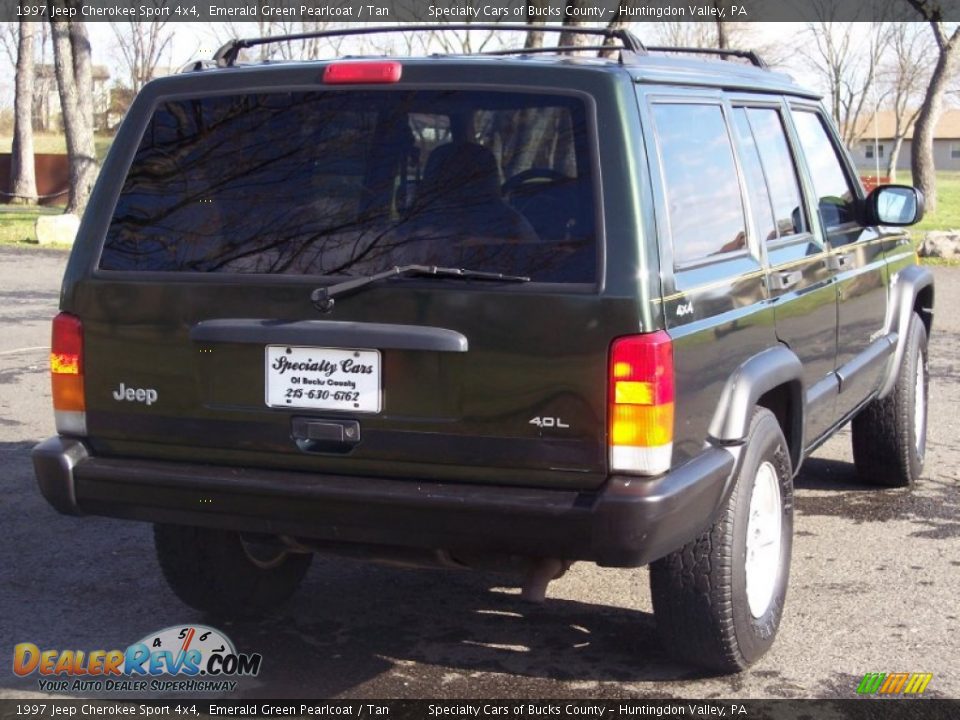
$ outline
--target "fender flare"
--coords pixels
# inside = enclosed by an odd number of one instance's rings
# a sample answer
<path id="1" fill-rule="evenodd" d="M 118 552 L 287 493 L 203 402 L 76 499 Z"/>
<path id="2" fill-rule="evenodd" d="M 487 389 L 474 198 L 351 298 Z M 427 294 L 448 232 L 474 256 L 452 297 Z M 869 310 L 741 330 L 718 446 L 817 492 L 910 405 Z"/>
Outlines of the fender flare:
<path id="1" fill-rule="evenodd" d="M 895 340 L 895 349 L 889 359 L 877 397 L 884 398 L 893 390 L 902 360 L 909 326 L 919 292 L 934 285 L 933 274 L 929 269 L 918 265 L 911 265 L 902 269 L 891 278 L 887 318 L 885 326 L 886 333 Z M 932 327 L 932 317 L 929 325 Z"/>
<path id="2" fill-rule="evenodd" d="M 794 469 L 799 466 L 803 447 L 803 427 L 804 395 L 802 363 L 794 352 L 784 345 L 778 345 L 753 356 L 737 368 L 728 380 L 722 392 L 708 431 L 712 441 L 722 445 L 741 444 L 748 434 L 751 418 L 760 398 L 770 390 L 785 385 L 789 388 L 791 407 L 790 437 L 787 438 Z"/>

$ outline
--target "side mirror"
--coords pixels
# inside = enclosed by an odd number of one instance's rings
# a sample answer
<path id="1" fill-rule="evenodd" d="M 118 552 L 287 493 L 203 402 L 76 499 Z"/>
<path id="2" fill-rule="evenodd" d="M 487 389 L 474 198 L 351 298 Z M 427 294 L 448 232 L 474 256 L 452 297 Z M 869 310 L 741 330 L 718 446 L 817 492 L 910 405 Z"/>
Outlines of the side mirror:
<path id="1" fill-rule="evenodd" d="M 900 185 L 882 185 L 875 188 L 866 199 L 867 225 L 907 226 L 917 223 L 922 219 L 924 212 L 924 198 L 922 192 L 910 186 Z"/>

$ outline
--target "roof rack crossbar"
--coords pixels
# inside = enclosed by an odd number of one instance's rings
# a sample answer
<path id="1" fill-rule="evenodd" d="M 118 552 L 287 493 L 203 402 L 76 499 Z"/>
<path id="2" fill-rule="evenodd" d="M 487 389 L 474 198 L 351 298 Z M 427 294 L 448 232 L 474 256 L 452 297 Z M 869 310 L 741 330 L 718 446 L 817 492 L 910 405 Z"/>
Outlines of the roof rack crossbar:
<path id="1" fill-rule="evenodd" d="M 501 50 L 485 51 L 474 54 L 489 56 L 502 56 L 547 53 L 556 53 L 580 51 L 608 51 L 621 49 L 614 46 L 608 45 L 597 45 L 575 46 L 572 45 L 568 46 L 556 46 L 532 48 L 505 49 Z"/>
<path id="2" fill-rule="evenodd" d="M 332 30 L 283 35 L 233 39 L 221 46 L 212 58 L 220 68 L 234 66 L 241 50 L 267 44 L 318 38 L 406 32 L 451 31 L 497 31 L 548 32 L 600 36 L 612 40 L 619 40 L 623 50 L 633 53 L 644 53 L 646 49 L 639 39 L 627 30 L 620 28 L 604 28 L 496 23 L 464 23 L 466 24 L 380 26 Z M 541 51 L 602 49 L 594 46 L 583 47 L 548 48 Z M 615 45 L 601 47 L 605 50 L 616 49 Z M 522 53 L 521 49 L 499 54 Z"/>
<path id="3" fill-rule="evenodd" d="M 748 60 L 755 66 L 764 69 L 768 68 L 767 64 L 756 52 L 748 50 L 692 47 L 652 46 L 645 46 L 646 52 L 656 52 L 690 54 L 699 54 L 714 55 L 722 57 L 730 56 L 743 58 Z"/>

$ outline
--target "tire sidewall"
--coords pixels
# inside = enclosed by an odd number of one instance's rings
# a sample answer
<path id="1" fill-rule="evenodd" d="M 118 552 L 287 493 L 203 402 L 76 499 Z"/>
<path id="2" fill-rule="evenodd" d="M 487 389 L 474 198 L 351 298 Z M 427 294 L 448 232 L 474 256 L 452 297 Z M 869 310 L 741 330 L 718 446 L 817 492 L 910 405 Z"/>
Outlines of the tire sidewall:
<path id="1" fill-rule="evenodd" d="M 929 374 L 926 330 L 920 318 L 914 314 L 909 331 L 909 339 L 902 368 L 902 375 L 897 379 L 900 385 L 899 394 L 902 400 L 902 405 L 899 409 L 906 424 L 909 438 L 909 445 L 906 449 L 910 475 L 910 484 L 915 483 L 922 473 L 926 448 L 927 426 L 929 419 Z M 915 428 L 916 396 L 916 375 L 919 363 L 922 363 L 924 375 L 923 389 L 924 397 L 924 423 L 922 429 L 922 448 L 918 450 L 918 440 Z"/>
<path id="2" fill-rule="evenodd" d="M 239 532 L 209 528 L 158 524 L 154 528 L 155 547 L 160 566 L 170 588 L 184 603 L 200 611 L 225 619 L 257 617 L 271 613 L 294 593 L 306 574 L 312 559 L 311 554 L 285 553 L 277 556 L 276 561 L 257 566 L 243 546 Z"/>
<path id="3" fill-rule="evenodd" d="M 793 533 L 793 488 L 791 464 L 787 447 L 778 423 L 771 413 L 763 412 L 757 416 L 746 446 L 734 496 L 734 517 L 732 539 L 731 606 L 735 637 L 744 661 L 747 665 L 761 657 L 772 645 L 782 616 L 788 583 Z M 751 500 L 758 469 L 763 462 L 771 462 L 776 472 L 780 490 L 781 512 L 780 556 L 772 599 L 765 613 L 759 618 L 753 618 L 747 599 L 746 582 L 746 542 Z"/>

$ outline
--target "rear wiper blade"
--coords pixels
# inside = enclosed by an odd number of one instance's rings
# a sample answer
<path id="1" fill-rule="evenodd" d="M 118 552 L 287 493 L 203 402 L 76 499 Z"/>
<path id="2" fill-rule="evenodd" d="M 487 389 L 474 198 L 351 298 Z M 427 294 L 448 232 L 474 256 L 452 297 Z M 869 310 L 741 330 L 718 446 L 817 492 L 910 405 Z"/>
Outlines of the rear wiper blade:
<path id="1" fill-rule="evenodd" d="M 414 275 L 451 279 L 514 282 L 521 283 L 530 281 L 530 277 L 460 268 L 432 266 L 417 264 L 408 264 L 375 274 L 357 278 L 318 288 L 311 293 L 311 300 L 320 312 L 330 312 L 335 304 L 335 297 L 353 292 L 378 281 L 394 277 Z"/>

